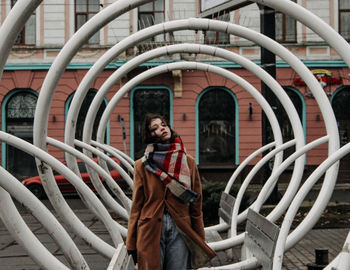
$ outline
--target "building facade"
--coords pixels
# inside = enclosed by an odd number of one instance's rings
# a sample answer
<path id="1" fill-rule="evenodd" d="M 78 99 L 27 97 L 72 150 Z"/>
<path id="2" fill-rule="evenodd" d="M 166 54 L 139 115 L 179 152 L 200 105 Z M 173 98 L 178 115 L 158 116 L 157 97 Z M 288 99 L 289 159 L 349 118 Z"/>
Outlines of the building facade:
<path id="1" fill-rule="evenodd" d="M 188 152 L 195 157 L 200 169 L 208 178 L 221 172 L 224 179 L 251 153 L 261 147 L 263 134 L 261 109 L 253 97 L 237 84 L 216 74 L 194 70 L 171 71 L 145 81 L 122 98 L 109 122 L 106 134 L 106 142 L 127 153 L 135 159 L 143 155 L 143 146 L 140 140 L 140 125 L 146 112 L 160 113 L 166 116 L 185 142 Z M 84 23 L 101 10 L 115 1 L 109 0 L 45 0 L 32 15 L 19 35 L 11 52 L 0 82 L 1 120 L 3 130 L 32 142 L 33 120 L 36 102 L 42 85 L 50 66 L 64 45 Z M 66 116 L 74 93 L 86 73 L 96 61 L 113 46 L 125 38 L 146 27 L 163 22 L 200 16 L 201 4 L 199 0 L 157 0 L 126 13 L 112 21 L 91 37 L 75 56 L 63 75 L 56 89 L 50 113 L 48 135 L 63 141 Z M 350 70 L 334 50 L 312 31 L 290 17 L 276 11 L 276 41 L 282 44 L 306 64 L 319 80 L 335 111 L 342 145 L 349 142 L 350 126 Z M 93 83 L 80 111 L 76 136 L 81 139 L 84 117 L 94 95 L 109 76 L 127 61 L 144 52 L 157 47 L 184 42 L 206 44 L 230 50 L 260 64 L 260 47 L 253 43 L 240 37 L 211 31 L 195 31 L 185 30 L 158 35 L 128 49 L 111 62 Z M 285 90 L 296 107 L 306 135 L 307 143 L 325 134 L 325 128 L 320 111 L 314 98 L 297 73 L 286 63 L 277 57 L 276 79 Z M 177 54 L 148 61 L 132 71 L 115 85 L 105 98 L 105 103 L 101 105 L 99 116 L 112 97 L 127 81 L 146 70 L 165 63 L 184 60 L 203 62 L 224 68 L 245 79 L 257 89 L 261 89 L 261 82 L 256 76 L 235 63 L 207 55 Z M 345 0 L 298 0 L 297 3 L 305 7 L 320 17 L 349 41 L 350 37 L 350 3 Z M 2 143 L 1 154 L 2 165 L 20 179 L 36 174 L 34 162 L 30 163 L 27 154 Z M 236 10 L 225 12 L 212 18 L 241 25 L 260 32 L 260 12 L 255 3 Z M 274 100 L 273 105 L 282 128 L 283 137 L 286 141 L 293 137 L 289 122 L 278 100 Z M 310 170 L 324 159 L 327 153 L 327 146 L 321 146 L 307 153 L 307 166 Z M 12 0 L 1 0 L 0 21 L 4 20 L 16 1 Z M 350 181 L 349 158 L 344 158 L 341 164 L 340 181 Z M 63 161 L 64 153 L 50 146 L 49 152 Z M 250 165 L 254 165 L 257 160 L 253 160 Z M 126 134 L 123 138 L 123 128 Z"/>

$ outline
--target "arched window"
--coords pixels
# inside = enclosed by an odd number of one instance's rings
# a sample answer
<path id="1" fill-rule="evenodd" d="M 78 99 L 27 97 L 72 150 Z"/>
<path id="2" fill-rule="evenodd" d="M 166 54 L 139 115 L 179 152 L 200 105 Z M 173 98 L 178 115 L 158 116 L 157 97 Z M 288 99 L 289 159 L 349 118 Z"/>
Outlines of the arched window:
<path id="1" fill-rule="evenodd" d="M 78 115 L 77 122 L 75 137 L 76 139 L 81 140 L 82 140 L 83 134 L 84 122 L 90 106 L 95 96 L 97 91 L 94 89 L 90 89 L 87 94 L 81 106 L 81 108 Z M 101 104 L 95 119 L 92 136 L 92 139 L 95 141 L 99 123 L 102 115 L 106 107 L 107 100 L 106 102 L 106 100 Z M 74 92 L 73 94 L 69 96 L 66 102 L 66 113 L 67 113 L 72 100 L 74 95 Z M 108 137 L 106 133 L 105 137 L 105 141 L 108 143 L 107 139 Z"/>
<path id="2" fill-rule="evenodd" d="M 279 100 L 276 98 L 275 106 L 273 106 L 274 111 L 279 122 L 282 134 L 283 142 L 286 142 L 294 139 L 294 136 L 291 124 L 287 115 L 287 114 Z M 299 117 L 302 124 L 305 130 L 305 107 L 304 100 L 299 92 L 295 88 L 291 87 L 282 87 L 288 95 L 297 111 Z M 295 151 L 295 147 L 290 147 L 284 151 L 283 155 L 284 159 L 291 155 Z"/>
<path id="3" fill-rule="evenodd" d="M 197 155 L 200 166 L 208 167 L 212 166 L 216 167 L 225 166 L 233 167 L 236 162 L 236 140 L 236 129 L 237 117 L 236 109 L 238 109 L 233 94 L 228 90 L 224 88 L 211 88 L 204 91 L 199 97 L 197 103 L 197 111 L 198 115 L 197 120 L 197 128 L 198 140 Z"/>
<path id="4" fill-rule="evenodd" d="M 350 86 L 347 86 L 337 90 L 332 97 L 331 101 L 332 107 L 334 111 L 338 126 L 339 130 L 340 138 L 340 142 L 341 146 L 342 146 L 349 142 L 350 128 L 350 109 L 349 111 L 350 103 Z"/>
<path id="5" fill-rule="evenodd" d="M 37 94 L 30 89 L 15 89 L 6 96 L 3 103 L 3 120 L 2 129 L 7 132 L 27 141 L 31 143 L 33 142 L 33 123 L 35 110 L 37 99 Z M 23 179 L 37 174 L 37 172 L 34 158 L 30 155 L 12 146 L 3 144 L 3 166 L 16 177 L 19 179 Z"/>
<path id="6" fill-rule="evenodd" d="M 350 103 L 350 86 L 345 86 L 335 91 L 331 99 L 331 104 L 334 111 L 338 127 L 340 139 L 340 145 L 342 146 L 350 142 L 349 135 L 350 137 L 350 109 L 349 111 Z M 340 164 L 340 171 L 338 175 L 338 182 L 346 181 L 347 182 L 349 181 L 350 165 L 350 155 L 346 155 L 341 159 Z"/>
<path id="7" fill-rule="evenodd" d="M 150 113 L 154 113 L 162 115 L 169 121 L 170 125 L 172 124 L 171 107 L 171 101 L 170 89 L 163 87 L 145 87 L 135 88 L 131 95 L 131 118 L 133 131 L 130 132 L 131 136 L 131 155 L 135 160 L 143 156 L 146 144 L 145 146 L 142 142 L 141 133 L 141 126 L 144 119 L 145 114 Z"/>

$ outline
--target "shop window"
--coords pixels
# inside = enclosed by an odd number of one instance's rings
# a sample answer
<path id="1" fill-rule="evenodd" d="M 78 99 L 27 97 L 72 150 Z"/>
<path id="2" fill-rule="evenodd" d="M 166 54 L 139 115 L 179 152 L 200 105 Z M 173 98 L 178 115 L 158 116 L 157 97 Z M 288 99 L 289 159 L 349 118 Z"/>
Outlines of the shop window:
<path id="1" fill-rule="evenodd" d="M 75 0 L 75 29 L 76 31 L 82 26 L 92 17 L 99 12 L 100 8 L 100 5 L 99 0 Z M 99 44 L 99 32 L 97 32 L 88 40 L 88 44 Z"/>
<path id="2" fill-rule="evenodd" d="M 205 43 L 208 44 L 228 44 L 230 41 L 230 35 L 226 33 L 214 31 L 206 31 L 205 34 Z M 230 21 L 230 14 L 228 13 L 224 13 L 226 14 L 217 15 L 217 16 L 212 19 L 228 22 Z"/>
<path id="3" fill-rule="evenodd" d="M 276 41 L 285 43 L 292 42 L 296 42 L 296 20 L 293 18 L 283 13 L 276 11 L 275 14 L 275 21 L 276 21 L 275 25 L 275 29 Z M 291 1 L 295 2 L 295 0 Z"/>
<path id="4" fill-rule="evenodd" d="M 339 33 L 348 41 L 350 41 L 350 1 L 346 0 L 339 0 Z"/>
<path id="5" fill-rule="evenodd" d="M 82 104 L 78 115 L 76 128 L 75 137 L 76 139 L 81 140 L 82 140 L 83 135 L 83 131 L 85 119 L 91 104 L 97 92 L 95 89 L 90 89 L 85 98 Z M 92 139 L 95 140 L 96 138 L 99 123 L 103 113 L 106 107 L 106 101 L 100 105 L 100 106 L 95 119 L 94 124 L 92 131 Z M 69 107 L 73 98 L 74 94 L 74 92 L 68 99 L 66 103 L 67 110 Z M 107 138 L 105 134 L 105 142 Z"/>
<path id="6" fill-rule="evenodd" d="M 132 103 L 134 131 L 134 137 L 133 141 L 134 149 L 134 158 L 135 160 L 143 156 L 146 145 L 142 143 L 141 133 L 142 125 L 144 117 L 147 113 L 151 113 L 163 115 L 167 120 L 170 124 L 170 93 L 168 89 L 162 88 L 157 89 L 153 88 L 141 88 L 134 90 L 132 98 Z"/>
<path id="7" fill-rule="evenodd" d="M 150 2 L 143 5 L 138 8 L 138 18 L 139 30 L 149 27 L 156 24 L 163 23 L 164 21 L 165 5 L 164 0 L 157 0 Z M 164 36 L 162 35 L 158 35 L 158 36 L 151 38 L 150 41 L 164 41 Z"/>
<path id="8" fill-rule="evenodd" d="M 34 11 L 25 24 L 25 25 L 21 31 L 18 35 L 15 41 L 15 44 L 18 45 L 34 45 L 36 42 L 36 15 Z M 13 7 L 17 1 L 18 0 L 11 0 L 11 7 Z"/>
<path id="9" fill-rule="evenodd" d="M 6 132 L 14 135 L 28 142 L 33 143 L 33 123 L 35 110 L 37 99 L 35 92 L 29 89 L 17 89 L 9 94 L 8 98 L 5 98 L 6 124 Z M 6 169 L 20 180 L 37 174 L 35 159 L 30 155 L 10 145 L 6 145 Z"/>
<path id="10" fill-rule="evenodd" d="M 200 98 L 198 105 L 198 116 L 199 158 L 199 165 L 202 167 L 211 167 L 226 166 L 233 167 L 235 163 L 235 131 L 236 127 L 235 118 L 235 104 L 233 96 L 230 92 L 220 88 L 212 88 L 205 92 Z"/>

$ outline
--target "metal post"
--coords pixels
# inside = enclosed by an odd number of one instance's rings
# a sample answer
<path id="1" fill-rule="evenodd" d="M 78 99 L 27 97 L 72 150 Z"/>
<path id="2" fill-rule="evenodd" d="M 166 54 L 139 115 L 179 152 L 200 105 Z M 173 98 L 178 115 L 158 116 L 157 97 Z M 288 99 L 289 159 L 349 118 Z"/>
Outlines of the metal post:
<path id="1" fill-rule="evenodd" d="M 314 270 L 323 269 L 328 263 L 328 249 L 315 249 L 315 263 L 308 263 L 307 265 L 307 269 L 310 270 Z"/>
<path id="2" fill-rule="evenodd" d="M 260 13 L 260 30 L 262 34 L 274 40 L 275 40 L 275 11 L 271 8 L 263 5 L 259 5 Z M 276 55 L 264 47 L 261 47 L 261 65 L 263 69 L 275 79 L 276 79 Z M 262 145 L 265 145 L 273 141 L 272 133 L 271 128 L 265 114 L 262 112 Z M 273 109 L 275 106 L 275 101 L 276 99 L 271 90 L 262 80 L 261 85 L 261 92 Z M 276 204 L 279 198 L 278 191 L 278 185 L 277 182 L 270 196 L 266 202 Z M 264 184 L 271 174 L 271 167 L 269 164 L 265 164 L 263 171 L 263 180 L 262 184 Z"/>

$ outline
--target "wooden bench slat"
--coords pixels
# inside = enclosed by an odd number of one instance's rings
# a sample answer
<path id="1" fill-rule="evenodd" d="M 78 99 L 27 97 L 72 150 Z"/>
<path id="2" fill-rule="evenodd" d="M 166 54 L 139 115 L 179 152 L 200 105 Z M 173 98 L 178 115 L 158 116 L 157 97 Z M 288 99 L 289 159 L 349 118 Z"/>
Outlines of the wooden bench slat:
<path id="1" fill-rule="evenodd" d="M 225 201 L 224 200 L 221 204 L 221 207 L 220 208 L 229 215 L 232 216 L 233 209 L 233 205 L 231 205 Z"/>
<path id="2" fill-rule="evenodd" d="M 221 196 L 220 202 L 223 201 L 225 201 L 232 205 L 234 205 L 235 201 L 235 197 L 234 197 L 231 195 L 225 192 L 223 192 Z"/>
<path id="3" fill-rule="evenodd" d="M 277 239 L 279 232 L 279 227 L 273 223 L 268 220 L 263 216 L 251 209 L 249 209 L 248 212 L 247 216 L 247 220 L 251 221 L 257 227 L 267 235 L 273 240 L 277 240 Z"/>
<path id="4" fill-rule="evenodd" d="M 219 217 L 223 219 L 227 224 L 231 225 L 231 220 L 232 214 L 230 215 L 221 208 L 220 207 L 218 212 L 219 216 Z"/>
<path id="5" fill-rule="evenodd" d="M 227 193 L 223 192 L 221 196 L 220 203 L 220 207 L 218 211 L 218 213 L 219 217 L 223 219 L 227 224 L 231 225 L 232 214 L 234 206 L 235 200 L 235 198 L 231 195 Z"/>

